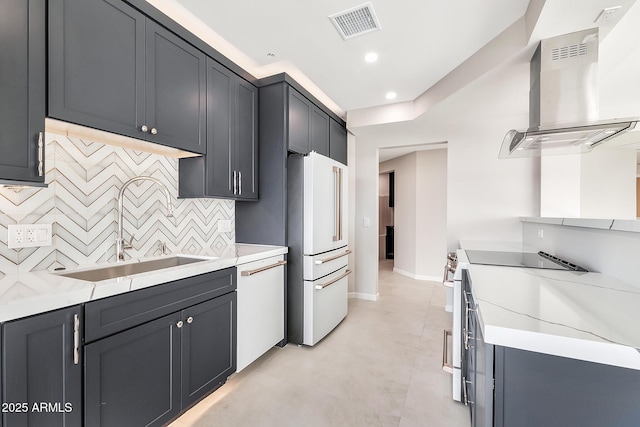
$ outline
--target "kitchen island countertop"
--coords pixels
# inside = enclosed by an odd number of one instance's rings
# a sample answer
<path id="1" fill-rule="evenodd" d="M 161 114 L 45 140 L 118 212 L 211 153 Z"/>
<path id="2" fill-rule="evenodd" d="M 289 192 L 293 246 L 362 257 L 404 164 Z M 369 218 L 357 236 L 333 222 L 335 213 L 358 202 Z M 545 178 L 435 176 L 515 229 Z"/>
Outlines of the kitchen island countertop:
<path id="1" fill-rule="evenodd" d="M 523 250 L 517 243 L 487 243 L 462 241 L 459 262 L 469 271 L 474 299 L 478 307 L 480 324 L 485 342 L 491 344 L 616 366 L 640 370 L 640 331 L 637 327 L 637 312 L 640 305 L 640 288 L 599 273 L 585 273 L 570 271 L 469 264 L 463 249 L 506 251 Z"/>
<path id="2" fill-rule="evenodd" d="M 245 244 L 234 244 L 215 249 L 208 249 L 195 252 L 191 251 L 173 253 L 169 256 L 184 256 L 204 259 L 204 261 L 111 279 L 96 282 L 92 282 L 61 276 L 61 273 L 111 266 L 115 263 L 94 264 L 57 272 L 42 270 L 3 276 L 0 280 L 0 322 L 12 320 L 119 294 L 234 266 L 287 253 L 288 247 Z M 124 262 L 133 263 L 161 258 L 163 257 L 149 257 Z"/>

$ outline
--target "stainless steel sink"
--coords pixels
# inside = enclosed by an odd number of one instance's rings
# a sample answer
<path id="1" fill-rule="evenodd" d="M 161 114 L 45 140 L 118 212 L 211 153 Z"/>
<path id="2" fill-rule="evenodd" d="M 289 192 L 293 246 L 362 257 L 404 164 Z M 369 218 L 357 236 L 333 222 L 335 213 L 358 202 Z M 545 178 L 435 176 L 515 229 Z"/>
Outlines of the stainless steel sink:
<path id="1" fill-rule="evenodd" d="M 60 274 L 61 276 L 94 282 L 142 273 L 204 261 L 209 259 L 205 259 L 179 256 L 174 256 L 165 258 L 140 262 L 124 264 L 119 264 L 87 270 L 64 273 Z"/>

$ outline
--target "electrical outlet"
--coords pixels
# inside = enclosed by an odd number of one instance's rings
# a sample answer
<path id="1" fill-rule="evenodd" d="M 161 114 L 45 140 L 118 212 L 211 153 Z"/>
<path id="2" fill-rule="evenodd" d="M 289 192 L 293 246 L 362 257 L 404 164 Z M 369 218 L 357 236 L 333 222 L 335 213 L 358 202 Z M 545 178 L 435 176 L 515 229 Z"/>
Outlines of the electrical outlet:
<path id="1" fill-rule="evenodd" d="M 218 232 L 231 232 L 232 230 L 232 221 L 230 220 L 218 220 Z"/>
<path id="2" fill-rule="evenodd" d="M 544 236 L 544 229 L 538 229 L 537 236 L 538 234 L 538 238 L 542 239 Z"/>
<path id="3" fill-rule="evenodd" d="M 14 230 L 14 241 L 17 243 L 24 243 L 24 230 L 20 228 Z M 9 228 L 15 227 L 16 226 L 10 225 L 9 224 Z"/>
<path id="4" fill-rule="evenodd" d="M 52 243 L 52 224 L 16 224 L 8 226 L 8 235 L 7 242 L 9 248 L 35 247 L 44 246 L 50 246 Z"/>

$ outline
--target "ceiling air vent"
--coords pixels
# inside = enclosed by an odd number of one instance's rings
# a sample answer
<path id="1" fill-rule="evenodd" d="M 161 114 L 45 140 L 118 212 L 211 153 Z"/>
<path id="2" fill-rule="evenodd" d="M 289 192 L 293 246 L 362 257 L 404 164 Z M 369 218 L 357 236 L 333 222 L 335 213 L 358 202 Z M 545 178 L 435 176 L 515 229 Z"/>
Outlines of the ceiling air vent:
<path id="1" fill-rule="evenodd" d="M 379 23 L 371 2 L 369 2 L 345 11 L 328 16 L 344 40 L 381 29 Z"/>

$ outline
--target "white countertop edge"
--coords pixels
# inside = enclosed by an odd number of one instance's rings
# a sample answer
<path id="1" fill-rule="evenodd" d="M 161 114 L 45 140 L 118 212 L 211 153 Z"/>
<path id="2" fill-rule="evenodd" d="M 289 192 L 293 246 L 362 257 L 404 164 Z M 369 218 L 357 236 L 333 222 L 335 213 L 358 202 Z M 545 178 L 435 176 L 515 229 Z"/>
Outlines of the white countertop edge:
<path id="1" fill-rule="evenodd" d="M 618 344 L 585 340 L 513 329 L 488 325 L 483 325 L 484 339 L 486 343 L 494 345 L 513 348 L 580 360 L 620 367 L 640 370 L 640 352 L 634 348 Z"/>
<path id="2" fill-rule="evenodd" d="M 62 271 L 54 272 L 45 270 L 22 273 L 3 277 L 2 281 L 13 282 L 21 287 L 17 293 L 24 296 L 10 297 L 11 289 L 3 289 L 10 298 L 7 302 L 0 297 L 0 323 L 43 313 L 160 284 L 186 278 L 288 253 L 288 247 L 246 244 L 235 244 L 216 250 L 204 250 L 197 253 L 179 252 L 164 256 L 149 257 L 132 260 L 126 262 L 141 262 L 175 256 L 181 256 L 205 259 L 204 261 L 97 282 L 90 282 L 61 276 Z M 84 266 L 65 272 L 86 270 L 114 265 L 114 263 Z M 45 290 L 38 294 L 38 284 L 45 284 Z M 32 286 L 26 286 L 21 283 L 36 283 Z"/>

